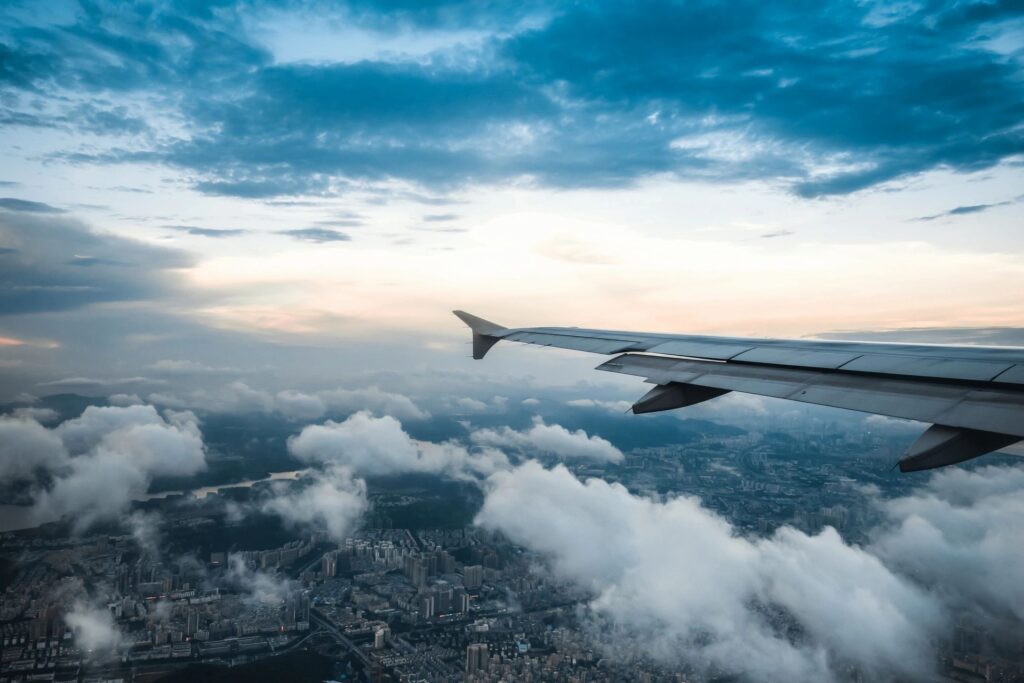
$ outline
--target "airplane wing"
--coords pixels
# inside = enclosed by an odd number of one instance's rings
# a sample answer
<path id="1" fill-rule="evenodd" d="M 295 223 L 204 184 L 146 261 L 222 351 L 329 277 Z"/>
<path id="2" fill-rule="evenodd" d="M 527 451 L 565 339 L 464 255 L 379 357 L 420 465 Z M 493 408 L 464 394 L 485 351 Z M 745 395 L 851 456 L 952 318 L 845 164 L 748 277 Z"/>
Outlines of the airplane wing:
<path id="1" fill-rule="evenodd" d="M 499 341 L 505 340 L 616 356 L 600 365 L 596 369 L 642 377 L 655 386 L 632 406 L 637 414 L 689 406 L 734 391 L 909 419 L 932 424 L 899 460 L 901 472 L 924 470 L 964 461 L 1024 441 L 1024 347 L 954 346 L 811 340 L 789 340 L 647 333 L 559 327 L 507 328 L 461 311 L 453 312 L 472 329 L 473 358 L 480 359 Z"/>

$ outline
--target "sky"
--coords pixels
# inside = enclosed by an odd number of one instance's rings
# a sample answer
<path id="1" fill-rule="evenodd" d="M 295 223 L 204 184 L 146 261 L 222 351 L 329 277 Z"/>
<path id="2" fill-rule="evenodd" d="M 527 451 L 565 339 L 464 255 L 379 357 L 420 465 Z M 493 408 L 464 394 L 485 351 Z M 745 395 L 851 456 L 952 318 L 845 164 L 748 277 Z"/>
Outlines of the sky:
<path id="1" fill-rule="evenodd" d="M 274 390 L 381 383 L 383 375 L 483 376 L 541 383 L 575 383 L 592 360 L 506 348 L 475 367 L 467 363 L 467 334 L 449 311 L 458 307 L 509 326 L 550 325 L 795 337 L 910 330 L 906 338 L 1020 343 L 1024 318 L 1024 126 L 1024 13 L 1017 2 L 849 2 L 721 5 L 711 2 L 572 3 L 532 2 L 15 2 L 0 10 L 0 398 L 64 391 L 153 393 L 227 374 Z"/>
<path id="2" fill-rule="evenodd" d="M 1024 8 L 1019 1 L 561 2 L 195 0 L 143 2 L 5 0 L 0 9 L 0 404 L 0 481 L 21 485 L 34 521 L 69 516 L 77 533 L 120 519 L 148 552 L 159 553 L 159 519 L 128 512 L 158 478 L 202 474 L 212 453 L 202 432 L 211 412 L 275 414 L 293 428 L 287 452 L 308 468 L 294 488 L 281 482 L 251 509 L 340 540 L 352 533 L 370 507 L 365 477 L 414 472 L 476 484 L 485 501 L 475 522 L 543 556 L 553 574 L 594 594 L 586 613 L 595 637 L 666 660 L 683 656 L 750 680 L 833 681 L 851 663 L 876 680 L 931 680 L 939 642 L 964 611 L 1020 631 L 1024 468 L 1008 465 L 939 471 L 897 499 L 863 487 L 864 504 L 883 519 L 861 546 L 828 528 L 811 535 L 785 525 L 768 537 L 747 537 L 693 496 L 655 496 L 570 472 L 563 463 L 621 463 L 627 454 L 597 434 L 557 423 L 568 409 L 620 415 L 645 389 L 638 379 L 592 372 L 600 357 L 502 344 L 481 363 L 470 360 L 469 333 L 450 311 L 459 308 L 507 326 L 560 325 L 666 332 L 1024 345 Z M 678 414 L 764 431 L 789 418 L 800 430 L 886 430 L 910 441 L 922 426 L 732 394 Z M 68 621 L 87 648 L 116 648 L 121 639 L 101 595 L 81 596 Z M 105 398 L 66 421 L 37 398 L 64 392 Z M 288 591 L 268 575 L 238 565 L 233 579 L 270 598 Z M 804 636 L 796 641 L 768 624 L 757 604 L 785 609 Z M 437 416 L 458 419 L 459 436 L 422 436 Z"/>

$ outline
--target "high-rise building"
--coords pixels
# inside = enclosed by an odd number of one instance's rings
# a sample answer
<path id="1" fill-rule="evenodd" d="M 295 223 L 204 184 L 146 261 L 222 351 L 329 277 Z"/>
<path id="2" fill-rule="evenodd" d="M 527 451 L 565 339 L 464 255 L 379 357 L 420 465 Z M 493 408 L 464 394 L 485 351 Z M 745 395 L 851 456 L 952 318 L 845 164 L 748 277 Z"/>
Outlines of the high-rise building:
<path id="1" fill-rule="evenodd" d="M 419 597 L 418 604 L 418 609 L 421 619 L 429 619 L 435 615 L 434 596 L 430 594 L 426 594 Z"/>
<path id="2" fill-rule="evenodd" d="M 334 578 L 337 574 L 337 552 L 329 552 L 324 554 L 321 564 L 321 571 L 325 579 L 326 578 Z"/>
<path id="3" fill-rule="evenodd" d="M 455 558 L 451 554 L 444 550 L 439 550 L 435 553 L 437 565 L 437 572 L 441 574 L 450 574 L 455 572 Z"/>
<path id="4" fill-rule="evenodd" d="M 488 662 L 488 647 L 486 643 L 471 644 L 467 647 L 465 673 L 472 673 L 478 671 L 485 670 Z"/>
<path id="5" fill-rule="evenodd" d="M 446 614 L 452 611 L 453 601 L 453 591 L 451 587 L 445 586 L 441 586 L 434 592 L 435 608 L 436 614 Z"/>
<path id="6" fill-rule="evenodd" d="M 457 586 L 452 589 L 452 611 L 463 614 L 468 613 L 468 596 L 464 588 L 460 586 Z"/>
<path id="7" fill-rule="evenodd" d="M 374 639 L 373 646 L 375 650 L 384 649 L 389 631 L 387 627 L 381 627 L 376 630 L 374 634 Z"/>
<path id="8" fill-rule="evenodd" d="M 465 566 L 463 572 L 463 582 L 466 589 L 471 590 L 477 589 L 481 587 L 483 582 L 483 567 L 478 565 Z"/>
<path id="9" fill-rule="evenodd" d="M 425 586 L 427 582 L 428 573 L 428 569 L 420 558 L 411 556 L 406 558 L 405 563 L 405 575 L 412 585 L 418 588 Z"/>

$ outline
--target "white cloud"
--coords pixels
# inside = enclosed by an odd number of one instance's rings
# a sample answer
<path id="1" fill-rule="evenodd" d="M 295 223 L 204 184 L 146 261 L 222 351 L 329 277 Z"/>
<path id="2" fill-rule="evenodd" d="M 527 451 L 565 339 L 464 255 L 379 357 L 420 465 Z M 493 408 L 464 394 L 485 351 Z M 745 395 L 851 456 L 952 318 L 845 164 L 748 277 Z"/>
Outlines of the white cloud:
<path id="1" fill-rule="evenodd" d="M 154 478 L 161 476 L 189 476 L 206 468 L 205 449 L 195 416 L 188 412 L 167 411 L 163 417 L 151 406 L 134 405 L 125 407 L 88 407 L 79 418 L 65 422 L 52 430 L 46 430 L 44 446 L 52 447 L 56 439 L 71 456 L 50 466 L 53 476 L 52 487 L 35 491 L 35 513 L 40 520 L 72 515 L 76 529 L 83 530 L 99 520 L 117 518 L 132 500 L 145 494 Z M 44 438 L 39 428 L 30 430 L 36 439 Z M 46 452 L 40 445 L 37 452 Z"/>
<path id="2" fill-rule="evenodd" d="M 166 384 L 163 380 L 138 376 L 114 378 L 95 378 L 76 376 L 38 383 L 36 386 L 54 388 L 110 387 L 137 384 Z"/>
<path id="3" fill-rule="evenodd" d="M 0 417 L 0 479 L 7 481 L 33 480 L 37 470 L 52 470 L 64 465 L 68 456 L 62 440 L 56 434 L 30 419 L 6 417 Z"/>
<path id="4" fill-rule="evenodd" d="M 223 367 L 216 367 L 190 360 L 163 359 L 152 364 L 149 368 L 165 374 L 176 375 L 218 374 L 238 372 L 237 368 Z"/>
<path id="5" fill-rule="evenodd" d="M 49 408 L 29 406 L 30 407 L 21 407 L 14 410 L 12 416 L 16 418 L 31 420 L 41 423 L 49 423 L 57 421 L 60 416 L 55 410 Z"/>
<path id="6" fill-rule="evenodd" d="M 598 436 L 590 436 L 583 430 L 570 431 L 559 425 L 546 425 L 540 417 L 535 417 L 533 425 L 525 431 L 517 431 L 507 427 L 496 429 L 483 429 L 472 433 L 470 438 L 476 444 L 484 446 L 513 448 L 526 452 L 531 456 L 538 452 L 551 454 L 564 459 L 587 459 L 602 462 L 621 462 L 624 457 L 621 451 L 608 441 Z"/>
<path id="7" fill-rule="evenodd" d="M 488 406 L 484 402 L 468 397 L 464 397 L 456 400 L 455 405 L 458 409 L 477 412 L 486 410 Z"/>
<path id="8" fill-rule="evenodd" d="M 786 527 L 771 537 L 754 541 L 739 536 L 727 521 L 703 508 L 698 498 L 682 497 L 659 501 L 632 495 L 624 487 L 592 478 L 583 483 L 562 466 L 548 470 L 533 461 L 510 471 L 493 474 L 477 524 L 505 533 L 510 539 L 548 557 L 556 574 L 594 592 L 591 613 L 611 620 L 616 628 L 612 645 L 641 648 L 656 657 L 671 661 L 684 656 L 692 665 L 760 680 L 819 681 L 832 680 L 835 667 L 850 662 L 875 677 L 927 675 L 932 659 L 930 640 L 941 624 L 941 610 L 925 592 L 885 567 L 879 559 L 859 547 L 846 545 L 831 528 L 813 537 Z M 797 624 L 804 636 L 794 641 L 784 627 L 787 621 Z"/>
<path id="9" fill-rule="evenodd" d="M 313 392 L 305 392 L 289 389 L 275 393 L 252 387 L 242 381 L 235 381 L 213 391 L 197 390 L 183 397 L 162 393 L 155 393 L 148 396 L 150 403 L 177 408 L 191 408 L 218 413 L 275 412 L 294 420 L 315 420 L 329 412 L 346 413 L 364 410 L 381 415 L 388 415 L 404 420 L 420 420 L 428 418 L 429 414 L 404 395 L 386 392 L 376 387 L 357 389 L 339 388 Z"/>
<path id="10" fill-rule="evenodd" d="M 65 422 L 58 426 L 55 431 L 73 454 L 83 453 L 95 447 L 104 436 L 119 429 L 147 424 L 159 425 L 164 422 L 154 407 L 145 405 L 134 405 L 123 407 L 107 407 L 89 406 L 79 417 Z"/>
<path id="11" fill-rule="evenodd" d="M 295 526 L 308 526 L 325 529 L 332 540 L 339 542 L 349 537 L 368 507 L 365 481 L 353 478 L 348 468 L 333 466 L 323 471 L 312 471 L 307 475 L 313 482 L 307 486 L 301 487 L 291 484 L 281 484 L 277 488 L 275 497 L 264 503 L 262 507 L 263 511 L 278 515 L 288 524 Z"/>
<path id="12" fill-rule="evenodd" d="M 90 605 L 82 601 L 76 601 L 71 611 L 64 616 L 65 622 L 72 632 L 77 646 L 85 651 L 87 658 L 94 659 L 102 659 L 112 656 L 122 643 L 122 636 L 115 624 L 111 612 L 103 607 Z"/>
<path id="13" fill-rule="evenodd" d="M 630 410 L 633 404 L 628 401 L 608 401 L 592 399 L 574 399 L 566 402 L 566 405 L 573 407 L 586 408 L 598 408 L 615 413 L 624 413 Z"/>
<path id="14" fill-rule="evenodd" d="M 296 584 L 284 577 L 279 577 L 249 567 L 240 555 L 232 554 L 229 558 L 228 570 L 225 578 L 232 587 L 247 596 L 247 603 L 269 606 L 278 606 L 299 588 Z"/>
<path id="15" fill-rule="evenodd" d="M 359 412 L 340 422 L 329 421 L 321 425 L 306 426 L 299 435 L 289 439 L 289 451 L 303 462 L 343 465 L 350 468 L 358 475 L 380 475 L 417 472 L 442 474 L 458 478 L 476 475 L 486 476 L 509 465 L 501 451 L 486 448 L 472 454 L 464 447 L 454 442 L 434 443 L 414 440 L 403 430 L 400 422 L 389 416 L 377 418 L 366 412 Z"/>
<path id="16" fill-rule="evenodd" d="M 293 390 L 286 390 L 277 393 L 275 404 L 276 410 L 289 419 L 304 420 L 312 420 L 323 416 L 326 411 L 326 407 L 323 401 L 318 396 L 307 394 Z"/>
<path id="17" fill-rule="evenodd" d="M 909 495 L 880 503 L 888 523 L 877 531 L 871 549 L 889 564 L 914 577 L 957 609 L 984 610 L 995 616 L 1024 620 L 1024 583 L 1020 580 L 1024 557 L 1024 467 L 997 467 L 991 466 L 972 471 L 952 467 L 938 472 L 923 486 Z"/>
<path id="18" fill-rule="evenodd" d="M 384 391 L 372 386 L 367 388 L 357 389 L 338 389 L 322 391 L 317 394 L 329 409 L 345 412 L 367 410 L 375 414 L 391 416 L 400 420 L 421 420 L 430 417 L 429 413 L 421 409 L 410 399 L 403 395 Z"/>

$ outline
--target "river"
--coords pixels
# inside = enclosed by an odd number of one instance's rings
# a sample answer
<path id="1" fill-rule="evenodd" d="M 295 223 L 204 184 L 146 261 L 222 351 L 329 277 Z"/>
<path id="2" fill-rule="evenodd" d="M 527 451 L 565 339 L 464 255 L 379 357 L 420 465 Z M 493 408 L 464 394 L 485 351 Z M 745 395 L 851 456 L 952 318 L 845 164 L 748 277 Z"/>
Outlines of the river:
<path id="1" fill-rule="evenodd" d="M 202 499 L 212 493 L 216 493 L 222 490 L 236 488 L 248 488 L 258 483 L 270 481 L 286 480 L 295 480 L 309 470 L 299 470 L 280 472 L 274 472 L 264 478 L 196 488 L 188 490 L 164 491 L 145 495 L 134 500 L 141 501 L 157 500 L 180 495 L 191 495 L 198 499 Z M 0 505 L 0 533 L 31 528 L 60 519 L 58 515 L 46 515 L 32 506 L 12 505 Z"/>

